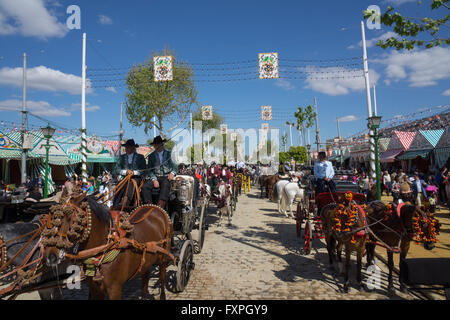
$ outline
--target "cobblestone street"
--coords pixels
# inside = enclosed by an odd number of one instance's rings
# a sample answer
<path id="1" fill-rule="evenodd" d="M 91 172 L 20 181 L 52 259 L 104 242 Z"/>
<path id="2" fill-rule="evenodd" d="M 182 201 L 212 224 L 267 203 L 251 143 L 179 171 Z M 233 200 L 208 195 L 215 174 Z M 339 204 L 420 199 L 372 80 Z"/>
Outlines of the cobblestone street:
<path id="1" fill-rule="evenodd" d="M 192 273 L 191 278 L 184 292 L 175 294 L 171 288 L 172 279 L 175 275 L 175 267 L 171 266 L 168 270 L 167 299 L 193 299 L 221 299 L 230 300 L 245 299 L 256 300 L 261 299 L 312 300 L 344 300 L 401 299 L 419 299 L 411 294 L 400 293 L 397 279 L 394 274 L 396 295 L 389 297 L 386 290 L 387 279 L 386 268 L 381 262 L 377 262 L 381 270 L 381 287 L 373 291 L 357 291 L 356 286 L 356 268 L 355 257 L 352 257 L 352 267 L 350 275 L 351 286 L 349 293 L 342 293 L 343 277 L 337 275 L 329 266 L 327 253 L 324 240 L 313 240 L 313 249 L 309 255 L 304 255 L 300 238 L 296 238 L 295 220 L 279 214 L 276 210 L 276 204 L 264 199 L 259 199 L 257 190 L 253 189 L 251 193 L 241 194 L 231 226 L 227 226 L 224 218 L 221 226 L 217 226 L 217 217 L 214 211 L 214 204 L 210 207 L 208 219 L 210 226 L 207 232 L 203 252 L 194 256 L 195 268 Z M 140 277 L 126 283 L 123 293 L 123 299 L 141 299 Z M 83 284 L 81 290 L 63 290 L 65 299 L 88 299 L 88 288 Z M 155 269 L 148 289 L 155 299 L 159 299 L 159 283 L 157 271 Z M 22 295 L 19 299 L 39 299 L 37 293 Z M 368 276 L 363 268 L 364 284 Z"/>

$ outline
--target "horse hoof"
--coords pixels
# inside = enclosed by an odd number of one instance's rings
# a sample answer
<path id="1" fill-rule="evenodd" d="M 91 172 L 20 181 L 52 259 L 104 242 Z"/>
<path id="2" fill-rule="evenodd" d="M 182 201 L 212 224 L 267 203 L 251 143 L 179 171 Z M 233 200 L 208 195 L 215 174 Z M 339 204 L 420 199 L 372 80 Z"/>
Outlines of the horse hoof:
<path id="1" fill-rule="evenodd" d="M 344 285 L 343 291 L 344 293 L 348 293 L 349 292 L 349 288 L 348 285 Z"/>
<path id="2" fill-rule="evenodd" d="M 360 284 L 359 284 L 357 288 L 358 290 L 358 291 L 362 292 L 366 292 L 366 289 L 364 285 Z"/>
<path id="3" fill-rule="evenodd" d="M 402 285 L 400 287 L 400 291 L 405 294 L 408 293 L 408 290 L 406 286 Z"/>

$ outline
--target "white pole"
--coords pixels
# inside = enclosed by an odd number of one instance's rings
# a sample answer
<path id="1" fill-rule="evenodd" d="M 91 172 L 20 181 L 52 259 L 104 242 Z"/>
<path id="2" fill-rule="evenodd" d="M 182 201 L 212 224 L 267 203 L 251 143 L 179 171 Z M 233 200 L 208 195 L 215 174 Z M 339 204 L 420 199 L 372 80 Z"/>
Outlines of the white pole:
<path id="1" fill-rule="evenodd" d="M 156 127 L 154 124 L 154 139 L 156 136 Z M 154 116 L 153 121 L 155 124 L 156 122 L 156 116 Z"/>
<path id="2" fill-rule="evenodd" d="M 81 128 L 82 136 L 81 146 L 82 160 L 82 180 L 83 184 L 87 184 L 87 151 L 86 124 L 85 111 L 86 77 L 86 33 L 83 33 L 83 38 L 82 61 L 82 130 Z"/>
<path id="3" fill-rule="evenodd" d="M 376 97 L 376 93 L 375 84 L 373 87 L 374 104 L 374 115 L 377 116 L 377 104 Z"/>
<path id="4" fill-rule="evenodd" d="M 119 141 L 119 155 L 123 154 L 122 153 L 122 146 L 121 146 L 123 138 L 123 132 L 124 134 L 123 127 L 123 103 L 121 103 L 121 107 L 120 124 Z"/>
<path id="5" fill-rule="evenodd" d="M 302 128 L 299 128 L 299 146 L 302 146 L 303 141 L 302 140 Z"/>
<path id="6" fill-rule="evenodd" d="M 23 92 L 22 119 L 22 147 L 21 168 L 21 184 L 26 183 L 26 162 L 27 154 L 26 149 L 24 149 L 25 140 L 26 128 L 27 117 L 26 114 L 26 86 L 27 82 L 26 71 L 26 53 L 24 53 L 23 56 Z"/>
<path id="7" fill-rule="evenodd" d="M 194 142 L 193 129 L 193 122 L 192 113 L 190 113 L 190 126 L 191 142 L 191 148 L 195 147 L 194 146 Z M 193 160 L 190 162 L 193 163 Z"/>
<path id="8" fill-rule="evenodd" d="M 367 53 L 366 44 L 365 33 L 364 22 L 361 20 L 362 41 L 363 47 L 363 61 L 364 73 L 366 89 L 366 94 L 367 106 L 368 114 L 369 118 L 372 117 L 372 108 L 371 103 L 370 86 L 369 73 Z M 370 142 L 370 170 L 371 176 L 374 180 L 376 178 L 375 155 L 375 142 L 373 137 L 374 133 L 373 130 L 369 130 Z"/>
<path id="9" fill-rule="evenodd" d="M 316 132 L 316 136 L 317 154 L 320 150 L 320 132 L 318 122 L 317 102 L 316 96 L 314 99 L 315 114 Z"/>
<path id="10" fill-rule="evenodd" d="M 290 146 L 292 147 L 293 146 L 292 137 L 292 126 L 290 123 L 289 127 L 290 131 Z"/>

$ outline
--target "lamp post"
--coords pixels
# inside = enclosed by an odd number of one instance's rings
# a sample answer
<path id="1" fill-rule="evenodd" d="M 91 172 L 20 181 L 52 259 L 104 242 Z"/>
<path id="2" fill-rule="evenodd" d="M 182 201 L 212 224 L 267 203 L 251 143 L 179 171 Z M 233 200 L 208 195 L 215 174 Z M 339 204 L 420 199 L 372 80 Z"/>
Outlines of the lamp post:
<path id="1" fill-rule="evenodd" d="M 311 157 L 310 153 L 311 145 L 309 144 L 305 147 L 307 147 L 308 155 L 307 153 L 308 159 L 308 166 L 312 165 L 311 164 Z"/>
<path id="2" fill-rule="evenodd" d="M 380 167 L 379 158 L 378 137 L 378 130 L 377 130 L 380 126 L 381 121 L 381 117 L 377 116 L 372 116 L 367 119 L 368 121 L 368 128 L 374 132 L 373 136 L 370 137 L 373 138 L 375 142 L 375 154 L 376 176 L 376 181 L 377 185 L 378 199 L 381 200 L 381 181 Z"/>
<path id="3" fill-rule="evenodd" d="M 46 153 L 45 172 L 44 189 L 44 193 L 43 197 L 45 200 L 48 196 L 48 183 L 49 167 L 48 163 L 49 157 L 49 150 L 51 146 L 49 141 L 52 137 L 55 131 L 56 130 L 48 125 L 47 127 L 40 129 L 43 133 L 44 137 L 47 141 L 46 145 L 42 145 L 46 148 Z"/>

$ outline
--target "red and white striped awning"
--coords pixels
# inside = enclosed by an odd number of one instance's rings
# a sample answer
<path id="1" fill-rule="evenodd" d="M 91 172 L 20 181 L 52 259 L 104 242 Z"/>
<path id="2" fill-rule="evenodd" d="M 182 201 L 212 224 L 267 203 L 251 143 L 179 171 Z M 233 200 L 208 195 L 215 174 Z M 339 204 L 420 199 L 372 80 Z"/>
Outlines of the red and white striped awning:
<path id="1" fill-rule="evenodd" d="M 401 143 L 405 150 L 405 151 L 408 150 L 412 143 L 416 134 L 416 132 L 410 132 L 394 131 L 395 134 L 399 139 Z"/>

